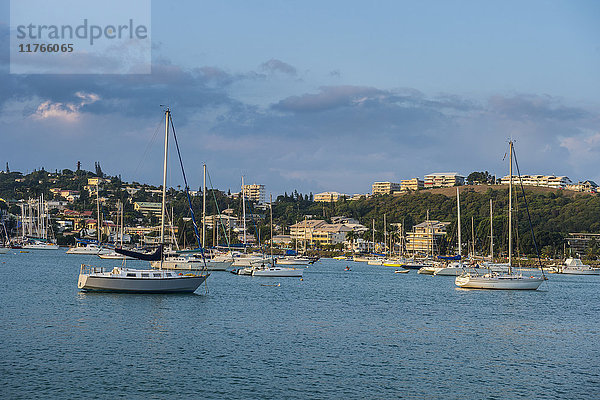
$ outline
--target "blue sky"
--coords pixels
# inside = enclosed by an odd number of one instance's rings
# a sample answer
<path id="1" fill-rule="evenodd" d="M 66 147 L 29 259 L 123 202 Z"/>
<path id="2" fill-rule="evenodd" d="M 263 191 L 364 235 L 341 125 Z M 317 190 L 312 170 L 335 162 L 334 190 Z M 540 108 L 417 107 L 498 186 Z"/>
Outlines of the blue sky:
<path id="1" fill-rule="evenodd" d="M 237 190 L 242 172 L 248 182 L 265 183 L 268 192 L 332 190 L 349 193 L 365 193 L 376 179 L 397 181 L 433 172 L 454 171 L 465 174 L 482 169 L 501 175 L 507 170 L 503 157 L 509 136 L 514 138 L 522 172 L 566 175 L 575 180 L 600 178 L 600 3 L 592 1 L 417 1 L 320 1 L 180 1 L 152 3 L 153 74 L 112 76 L 94 75 L 8 75 L 9 5 L 3 0 L 0 12 L 0 162 L 18 170 L 73 168 L 78 159 L 89 170 L 99 160 L 107 174 L 121 174 L 124 179 L 160 183 L 160 142 L 154 135 L 161 117 L 160 104 L 171 104 L 191 186 L 199 186 L 201 163 L 207 162 L 215 187 Z M 181 183 L 175 171 L 171 183 Z"/>

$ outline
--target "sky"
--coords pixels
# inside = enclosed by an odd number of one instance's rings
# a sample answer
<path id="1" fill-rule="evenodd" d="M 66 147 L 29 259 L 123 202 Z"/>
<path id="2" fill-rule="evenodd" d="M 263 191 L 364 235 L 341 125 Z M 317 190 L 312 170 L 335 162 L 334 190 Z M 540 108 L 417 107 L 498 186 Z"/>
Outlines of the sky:
<path id="1" fill-rule="evenodd" d="M 9 74 L 10 2 L 0 0 L 0 167 L 9 162 L 12 171 L 74 169 L 77 161 L 91 171 L 98 160 L 106 174 L 121 175 L 124 180 L 160 184 L 162 180 L 162 104 L 171 108 L 190 187 L 201 187 L 202 163 L 207 164 L 213 187 L 236 192 L 243 174 L 247 183 L 265 183 L 267 193 L 336 191 L 349 194 L 370 192 L 373 181 L 398 181 L 437 172 L 457 172 L 465 176 L 474 171 L 486 171 L 499 176 L 507 174 L 506 150 L 512 137 L 522 173 L 566 175 L 574 181 L 590 179 L 600 182 L 600 3 L 596 1 L 257 1 L 153 1 L 151 7 L 151 74 Z M 169 182 L 172 187 L 183 182 L 172 151 Z M 125 64 L 126 53 L 108 61 Z"/>

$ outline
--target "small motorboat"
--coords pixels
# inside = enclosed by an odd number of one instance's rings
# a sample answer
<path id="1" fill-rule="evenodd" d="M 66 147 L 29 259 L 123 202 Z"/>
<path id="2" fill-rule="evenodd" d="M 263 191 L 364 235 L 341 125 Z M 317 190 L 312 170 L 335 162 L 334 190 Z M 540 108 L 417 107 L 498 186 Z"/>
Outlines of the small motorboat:
<path id="1" fill-rule="evenodd" d="M 395 270 L 394 273 L 407 273 L 411 270 L 407 269 L 402 269 L 404 270 Z"/>

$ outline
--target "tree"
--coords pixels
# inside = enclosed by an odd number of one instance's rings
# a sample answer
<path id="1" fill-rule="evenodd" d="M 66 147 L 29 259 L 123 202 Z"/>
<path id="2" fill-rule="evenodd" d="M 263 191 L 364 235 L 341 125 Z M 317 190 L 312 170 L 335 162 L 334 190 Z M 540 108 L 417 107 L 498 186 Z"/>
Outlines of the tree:
<path id="1" fill-rule="evenodd" d="M 486 172 L 473 172 L 468 175 L 467 180 L 468 182 L 473 183 L 487 183 L 492 181 L 493 177 L 490 175 L 488 171 L 484 171 Z"/>

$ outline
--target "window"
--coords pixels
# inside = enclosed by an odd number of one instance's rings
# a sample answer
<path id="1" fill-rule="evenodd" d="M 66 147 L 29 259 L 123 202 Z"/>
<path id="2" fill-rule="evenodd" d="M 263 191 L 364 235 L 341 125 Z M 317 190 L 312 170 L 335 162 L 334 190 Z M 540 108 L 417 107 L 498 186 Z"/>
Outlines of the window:
<path id="1" fill-rule="evenodd" d="M 134 273 L 127 273 L 126 276 L 129 277 L 136 277 L 136 274 Z"/>
<path id="2" fill-rule="evenodd" d="M 149 277 L 149 274 L 147 273 L 142 273 L 141 276 L 144 277 Z"/>
<path id="3" fill-rule="evenodd" d="M 155 277 L 159 277 L 162 275 L 159 273 L 154 273 L 153 276 Z"/>

